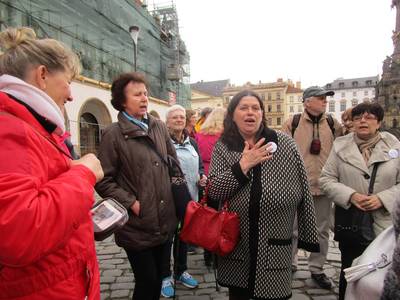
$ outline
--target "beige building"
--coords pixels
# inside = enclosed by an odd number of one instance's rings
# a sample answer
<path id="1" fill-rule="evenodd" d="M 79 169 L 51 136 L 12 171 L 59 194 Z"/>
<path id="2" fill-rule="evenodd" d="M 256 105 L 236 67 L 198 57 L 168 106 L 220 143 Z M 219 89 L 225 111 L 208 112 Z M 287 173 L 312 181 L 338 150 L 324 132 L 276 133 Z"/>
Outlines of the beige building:
<path id="1" fill-rule="evenodd" d="M 227 105 L 232 97 L 241 90 L 249 89 L 254 91 L 260 95 L 264 103 L 265 107 L 267 122 L 269 127 L 280 130 L 288 115 L 286 112 L 287 106 L 287 89 L 293 93 L 293 102 L 296 98 L 296 102 L 299 100 L 294 96 L 300 93 L 301 95 L 300 82 L 295 84 L 299 87 L 295 87 L 291 80 L 285 81 L 279 77 L 276 82 L 268 83 L 259 82 L 258 84 L 253 84 L 249 82 L 242 86 L 237 86 L 231 85 L 224 89 L 223 95 L 224 99 L 224 104 Z M 291 99 L 289 95 L 289 100 Z"/>
<path id="2" fill-rule="evenodd" d="M 202 81 L 191 84 L 191 109 L 195 110 L 199 112 L 206 107 L 216 108 L 214 107 L 223 107 L 224 105 L 223 91 L 229 84 L 229 79 L 225 79 L 227 80 L 211 81 L 206 82 Z"/>
<path id="3" fill-rule="evenodd" d="M 291 81 L 288 81 L 288 86 L 286 91 L 285 108 L 285 115 L 284 117 L 285 121 L 289 118 L 295 114 L 303 112 L 303 108 L 302 97 L 303 91 L 301 88 L 301 83 L 297 81 L 295 86 Z"/>

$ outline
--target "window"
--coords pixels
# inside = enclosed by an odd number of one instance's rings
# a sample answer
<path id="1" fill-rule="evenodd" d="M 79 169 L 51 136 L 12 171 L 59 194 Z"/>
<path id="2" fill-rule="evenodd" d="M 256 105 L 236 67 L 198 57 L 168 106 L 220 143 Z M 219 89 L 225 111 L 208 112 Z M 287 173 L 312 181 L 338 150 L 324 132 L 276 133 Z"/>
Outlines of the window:
<path id="1" fill-rule="evenodd" d="M 366 83 L 367 86 L 371 86 L 372 85 L 372 81 L 371 80 L 367 80 Z"/>
<path id="2" fill-rule="evenodd" d="M 365 90 L 364 92 L 364 96 L 368 96 L 369 92 L 368 94 L 368 90 Z"/>
<path id="3" fill-rule="evenodd" d="M 358 100 L 356 99 L 352 99 L 351 103 L 352 107 L 356 106 L 358 104 Z"/>
<path id="4" fill-rule="evenodd" d="M 294 101 L 294 96 L 290 96 L 290 103 L 293 103 Z"/>
<path id="5" fill-rule="evenodd" d="M 272 110 L 272 105 L 269 104 L 267 107 L 267 112 L 271 112 Z"/>
<path id="6" fill-rule="evenodd" d="M 277 119 L 277 126 L 281 126 L 281 119 L 279 116 Z"/>
<path id="7" fill-rule="evenodd" d="M 303 106 L 302 105 L 298 105 L 297 110 L 297 112 L 302 112 L 303 110 Z"/>
<path id="8" fill-rule="evenodd" d="M 342 92 L 341 95 L 342 98 L 346 97 L 345 96 L 345 92 Z"/>
<path id="9" fill-rule="evenodd" d="M 358 82 L 357 81 L 353 81 L 352 84 L 353 87 L 357 87 L 358 86 Z"/>
<path id="10" fill-rule="evenodd" d="M 344 82 L 340 82 L 339 84 L 339 88 L 344 88 Z"/>
<path id="11" fill-rule="evenodd" d="M 272 118 L 268 118 L 267 121 L 268 126 L 272 126 Z"/>
<path id="12" fill-rule="evenodd" d="M 335 101 L 331 100 L 330 102 L 329 100 L 329 112 L 335 112 Z"/>
<path id="13" fill-rule="evenodd" d="M 265 101 L 265 94 L 261 94 L 261 100 L 264 101 Z"/>
<path id="14" fill-rule="evenodd" d="M 340 105 L 340 111 L 342 112 L 346 110 L 346 100 L 341 100 Z"/>
<path id="15" fill-rule="evenodd" d="M 289 107 L 289 112 L 293 113 L 294 111 L 294 107 L 292 106 Z"/>
<path id="16" fill-rule="evenodd" d="M 271 93 L 268 93 L 268 100 L 271 101 L 272 100 L 272 96 Z"/>
<path id="17" fill-rule="evenodd" d="M 276 95 L 277 100 L 281 99 L 281 96 L 280 92 L 277 92 Z"/>
<path id="18" fill-rule="evenodd" d="M 277 104 L 277 112 L 281 112 L 281 105 L 279 104 Z"/>
<path id="19" fill-rule="evenodd" d="M 332 88 L 331 87 L 331 84 L 327 84 L 326 87 L 328 89 Z"/>
<path id="20" fill-rule="evenodd" d="M 298 101 L 301 102 L 302 102 L 302 96 L 298 96 Z"/>
<path id="21" fill-rule="evenodd" d="M 371 91 L 372 95 L 375 95 L 375 90 L 373 90 Z"/>
<path id="22" fill-rule="evenodd" d="M 353 91 L 353 97 L 356 97 L 357 96 L 357 92 Z"/>

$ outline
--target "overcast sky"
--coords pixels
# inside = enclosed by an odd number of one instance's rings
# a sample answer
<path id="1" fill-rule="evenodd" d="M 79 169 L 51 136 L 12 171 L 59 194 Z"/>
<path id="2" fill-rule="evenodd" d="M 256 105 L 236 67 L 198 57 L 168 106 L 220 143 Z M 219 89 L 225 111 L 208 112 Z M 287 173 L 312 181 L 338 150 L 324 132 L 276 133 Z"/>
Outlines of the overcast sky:
<path id="1" fill-rule="evenodd" d="M 301 80 L 303 87 L 316 84 L 323 85 L 339 77 L 349 78 L 369 76 L 381 74 L 383 59 L 394 52 L 391 37 L 395 24 L 395 9 L 391 9 L 391 0 L 246 0 L 242 1 L 232 0 L 174 0 L 179 17 L 180 33 L 191 55 L 191 82 L 230 79 L 232 83 L 241 85 L 248 81 L 253 83 L 274 81 L 278 78 L 297 80 Z M 147 2 L 158 2 L 151 0 Z"/>

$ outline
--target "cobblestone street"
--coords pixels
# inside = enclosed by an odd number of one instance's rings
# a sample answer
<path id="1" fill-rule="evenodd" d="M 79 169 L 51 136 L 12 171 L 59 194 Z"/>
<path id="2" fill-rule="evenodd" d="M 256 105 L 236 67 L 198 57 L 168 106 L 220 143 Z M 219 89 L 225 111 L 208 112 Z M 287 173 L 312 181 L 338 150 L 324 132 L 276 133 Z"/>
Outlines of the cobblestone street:
<path id="1" fill-rule="evenodd" d="M 126 300 L 131 299 L 133 291 L 134 281 L 134 277 L 124 251 L 116 245 L 111 238 L 97 244 L 97 252 L 100 265 L 101 279 L 101 291 L 102 299 L 113 299 Z M 298 270 L 294 275 L 292 286 L 293 286 L 293 300 L 305 300 L 309 299 L 322 300 L 333 300 L 337 299 L 340 264 L 340 253 L 338 248 L 336 242 L 331 241 L 327 264 L 325 266 L 325 271 L 328 276 L 333 279 L 334 287 L 331 291 L 321 289 L 316 286 L 310 277 L 310 273 L 307 266 L 306 253 L 303 251 L 299 251 L 299 261 Z M 176 292 L 178 300 L 195 300 L 228 299 L 226 288 L 222 288 L 218 293 L 215 288 L 215 280 L 213 270 L 208 268 L 204 264 L 202 252 L 196 254 L 188 255 L 188 272 L 194 276 L 199 282 L 199 287 L 195 289 L 190 289 L 178 284 Z"/>

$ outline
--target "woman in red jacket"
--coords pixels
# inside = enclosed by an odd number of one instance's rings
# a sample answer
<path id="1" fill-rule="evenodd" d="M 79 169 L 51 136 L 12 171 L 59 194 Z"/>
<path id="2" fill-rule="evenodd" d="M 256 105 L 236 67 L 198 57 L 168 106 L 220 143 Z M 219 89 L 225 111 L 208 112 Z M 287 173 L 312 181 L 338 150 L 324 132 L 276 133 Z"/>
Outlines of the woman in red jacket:
<path id="1" fill-rule="evenodd" d="M 213 109 L 205 121 L 200 128 L 199 132 L 196 135 L 196 140 L 198 144 L 199 152 L 203 162 L 205 175 L 208 176 L 209 165 L 210 165 L 212 153 L 214 146 L 220 137 L 222 133 L 223 129 L 223 123 L 225 115 L 225 109 L 219 107 Z M 212 266 L 212 256 L 210 252 L 204 249 L 204 260 L 206 266 Z"/>
<path id="2" fill-rule="evenodd" d="M 28 28 L 10 28 L 0 33 L 0 43 L 4 51 L 0 58 L 0 96 L 0 217 L 0 299 L 30 300 L 35 299 L 99 299 L 99 275 L 93 237 L 93 228 L 90 212 L 93 202 L 94 184 L 104 176 L 100 163 L 92 153 L 72 162 L 63 140 L 65 129 L 63 113 L 65 103 L 72 100 L 70 89 L 70 82 L 79 72 L 80 66 L 77 56 L 60 42 L 52 39 L 37 40 L 34 31 Z"/>

